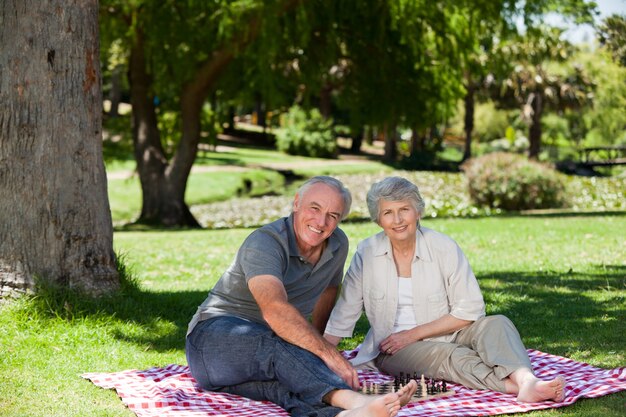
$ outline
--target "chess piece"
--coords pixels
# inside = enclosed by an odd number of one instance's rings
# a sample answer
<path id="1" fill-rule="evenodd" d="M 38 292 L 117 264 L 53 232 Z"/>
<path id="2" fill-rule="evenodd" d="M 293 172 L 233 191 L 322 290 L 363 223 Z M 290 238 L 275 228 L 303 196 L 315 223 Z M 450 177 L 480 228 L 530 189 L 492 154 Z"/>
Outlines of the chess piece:
<path id="1" fill-rule="evenodd" d="M 427 387 L 424 376 L 422 373 L 419 385 L 420 390 L 422 394 L 421 397 L 426 397 L 427 395 Z"/>

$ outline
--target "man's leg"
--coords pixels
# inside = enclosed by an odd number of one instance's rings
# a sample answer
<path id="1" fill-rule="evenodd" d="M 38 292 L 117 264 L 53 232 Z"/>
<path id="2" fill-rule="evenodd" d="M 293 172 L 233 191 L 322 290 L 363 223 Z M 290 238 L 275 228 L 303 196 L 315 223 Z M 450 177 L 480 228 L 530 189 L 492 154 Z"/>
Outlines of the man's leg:
<path id="1" fill-rule="evenodd" d="M 345 382 L 331 371 L 327 367 L 318 357 L 307 351 L 286 342 L 278 337 L 266 326 L 233 317 L 220 317 L 199 323 L 187 340 L 187 358 L 193 376 L 202 387 L 209 390 L 223 390 L 227 386 L 230 393 L 240 385 L 255 381 L 261 382 L 278 381 L 278 385 L 264 385 L 258 388 L 258 394 L 252 394 L 254 390 L 251 385 L 243 385 L 247 394 L 242 395 L 259 397 L 268 395 L 269 389 L 284 386 L 271 400 L 284 407 L 290 405 L 278 403 L 292 397 L 286 394 L 291 393 L 300 400 L 310 405 L 323 407 L 328 406 L 321 400 L 328 392 L 338 389 L 349 389 Z"/>
<path id="2" fill-rule="evenodd" d="M 320 417 L 342 416 L 349 417 L 392 417 L 396 415 L 400 407 L 408 403 L 416 388 L 416 383 L 409 384 L 401 393 L 388 394 L 384 396 L 367 396 L 353 391 L 318 358 L 309 352 L 288 343 L 274 335 L 272 331 L 265 326 L 232 317 L 223 317 L 200 323 L 187 339 L 187 358 L 193 376 L 203 388 L 242 395 L 254 399 L 271 401 L 288 410 L 293 416 Z"/>
<path id="3" fill-rule="evenodd" d="M 277 381 L 254 381 L 231 386 L 224 387 L 218 391 L 240 395 L 254 400 L 265 401 L 270 401 L 283 407 L 291 416 L 322 417 L 333 417 L 339 414 L 344 409 L 324 404 L 314 406 L 306 403 L 300 399 L 298 395 L 286 389 L 284 385 Z"/>

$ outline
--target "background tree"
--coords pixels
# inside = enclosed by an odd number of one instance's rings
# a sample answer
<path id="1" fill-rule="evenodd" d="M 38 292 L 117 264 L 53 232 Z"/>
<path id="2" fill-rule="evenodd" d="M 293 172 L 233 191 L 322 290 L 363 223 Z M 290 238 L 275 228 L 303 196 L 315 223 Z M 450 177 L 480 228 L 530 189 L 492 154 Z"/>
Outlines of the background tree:
<path id="1" fill-rule="evenodd" d="M 499 78 L 495 76 L 489 80 L 495 101 L 503 108 L 520 108 L 523 120 L 529 125 L 529 145 L 528 156 L 534 159 L 538 158 L 541 148 L 542 127 L 541 119 L 547 109 L 562 111 L 568 108 L 579 108 L 591 102 L 593 85 L 582 69 L 576 66 L 567 75 L 554 70 L 550 63 L 563 62 L 571 55 L 574 49 L 570 43 L 561 39 L 562 30 L 554 27 L 540 27 L 530 30 L 524 35 L 498 45 L 497 56 L 505 63 L 502 67 L 510 66 L 510 73 Z"/>
<path id="2" fill-rule="evenodd" d="M 469 8 L 468 13 L 469 19 L 467 40 L 469 46 L 463 55 L 464 74 L 466 94 L 464 100 L 464 124 L 465 142 L 463 160 L 469 159 L 472 154 L 471 150 L 474 121 L 475 98 L 477 94 L 485 99 L 484 85 L 488 78 L 491 82 L 494 78 L 505 78 L 513 72 L 511 49 L 507 46 L 500 48 L 501 45 L 506 45 L 508 40 L 515 42 L 522 38 L 518 28 L 519 20 L 523 21 L 526 31 L 530 37 L 536 32 L 546 31 L 541 23 L 548 14 L 559 14 L 562 18 L 578 23 L 590 23 L 596 10 L 596 3 L 582 0 L 529 0 L 520 8 L 516 1 L 487 2 L 477 7 Z M 551 52 L 561 57 L 561 51 L 550 51 L 545 48 L 563 47 L 559 43 L 553 41 L 551 46 L 545 45 L 537 48 L 528 56 L 522 57 L 518 55 L 518 59 L 527 63 L 531 61 L 530 57 L 542 50 L 543 55 L 539 60 L 548 58 Z M 537 128 L 541 125 L 537 123 L 533 134 L 537 134 Z M 535 101 L 535 105 L 539 106 L 540 101 Z"/>
<path id="3" fill-rule="evenodd" d="M 615 14 L 604 19 L 598 30 L 598 37 L 601 45 L 607 48 L 611 53 L 615 61 L 621 66 L 626 67 L 626 16 Z"/>
<path id="4" fill-rule="evenodd" d="M 102 154 L 101 118 L 102 111 L 100 79 L 97 0 L 68 4 L 59 0 L 32 1 L 6 0 L 0 4 L 0 15 L 3 19 L 0 28 L 0 68 L 4 69 L 0 82 L 0 220 L 0 294 L 34 287 L 37 279 L 66 287 L 98 294 L 113 290 L 119 285 L 112 245 L 112 228 Z"/>
<path id="5" fill-rule="evenodd" d="M 202 107 L 215 90 L 220 78 L 236 57 L 244 51 L 264 30 L 273 31 L 276 17 L 292 8 L 297 1 L 221 1 L 215 2 L 171 1 L 156 3 L 146 1 L 128 2 L 117 0 L 102 1 L 102 19 L 115 19 L 115 26 L 126 27 L 122 33 L 129 45 L 129 78 L 133 124 L 133 136 L 135 155 L 142 191 L 142 209 L 138 222 L 171 226 L 200 227 L 184 200 L 187 181 L 197 152 L 200 139 Z M 166 149 L 158 124 L 159 114 L 164 111 L 174 112 L 181 136 Z"/>

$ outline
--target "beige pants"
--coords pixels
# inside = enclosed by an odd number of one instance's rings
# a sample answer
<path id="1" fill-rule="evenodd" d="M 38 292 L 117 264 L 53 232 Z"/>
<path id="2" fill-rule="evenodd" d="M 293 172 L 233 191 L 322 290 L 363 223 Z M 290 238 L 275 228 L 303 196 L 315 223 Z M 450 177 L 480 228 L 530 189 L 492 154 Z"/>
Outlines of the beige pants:
<path id="1" fill-rule="evenodd" d="M 452 342 L 418 341 L 392 355 L 380 354 L 375 360 L 375 364 L 381 371 L 393 375 L 405 374 L 421 376 L 458 383 L 473 389 L 489 389 L 505 393 L 504 379 L 517 369 L 525 367 L 532 369 L 530 361 L 517 329 L 509 319 L 501 315 L 482 317 L 459 332 Z"/>

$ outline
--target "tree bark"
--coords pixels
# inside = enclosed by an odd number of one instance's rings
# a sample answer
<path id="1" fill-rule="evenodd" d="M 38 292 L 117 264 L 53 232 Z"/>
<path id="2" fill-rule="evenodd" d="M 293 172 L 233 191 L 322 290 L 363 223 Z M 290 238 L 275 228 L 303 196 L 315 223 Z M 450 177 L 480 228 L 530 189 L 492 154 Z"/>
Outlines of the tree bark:
<path id="1" fill-rule="evenodd" d="M 365 129 L 364 127 L 360 127 L 359 129 L 352 132 L 351 137 L 351 145 L 350 152 L 357 154 L 360 154 L 363 141 L 363 140 L 365 133 Z"/>
<path id="2" fill-rule="evenodd" d="M 184 200 L 186 181 L 190 171 L 191 163 L 182 182 L 179 170 L 173 168 L 174 164 L 169 164 L 161 142 L 152 90 L 152 80 L 147 71 L 147 67 L 144 51 L 144 44 L 143 33 L 138 29 L 131 51 L 129 63 L 129 78 L 131 97 L 135 157 L 142 190 L 142 211 L 136 222 L 146 224 L 162 225 L 170 227 L 180 226 L 199 227 Z"/>
<path id="3" fill-rule="evenodd" d="M 424 131 L 416 126 L 415 125 L 412 129 L 411 143 L 410 152 L 411 156 L 415 156 L 419 153 L 424 151 L 426 147 L 426 137 Z"/>
<path id="4" fill-rule="evenodd" d="M 325 120 L 328 120 L 332 115 L 332 96 L 333 86 L 327 82 L 322 87 L 320 90 L 319 107 L 320 113 Z"/>
<path id="5" fill-rule="evenodd" d="M 464 125 L 465 137 L 465 143 L 464 152 L 463 156 L 462 161 L 466 161 L 472 157 L 472 153 L 471 149 L 472 143 L 472 137 L 474 126 L 475 100 L 474 93 L 475 87 L 468 82 L 467 88 L 467 92 L 464 99 L 465 109 Z"/>
<path id="6" fill-rule="evenodd" d="M 0 7 L 0 66 L 2 72 L 0 86 L 0 295 L 33 289 L 38 280 L 99 295 L 120 287 L 112 244 L 113 234 L 102 153 L 102 100 L 99 58 L 98 1 L 94 0 L 68 3 L 60 0 L 4 0 Z"/>
<path id="7" fill-rule="evenodd" d="M 385 141 L 384 152 L 384 160 L 387 162 L 395 162 L 397 158 L 397 147 L 396 126 L 394 123 L 393 127 L 389 127 L 386 123 L 385 125 L 384 130 Z"/>
<path id="8" fill-rule="evenodd" d="M 533 159 L 537 159 L 539 155 L 541 146 L 541 137 L 542 135 L 541 120 L 543 109 L 543 97 L 540 92 L 536 92 L 531 103 L 533 112 L 532 115 L 531 124 L 529 130 L 529 158 Z"/>

